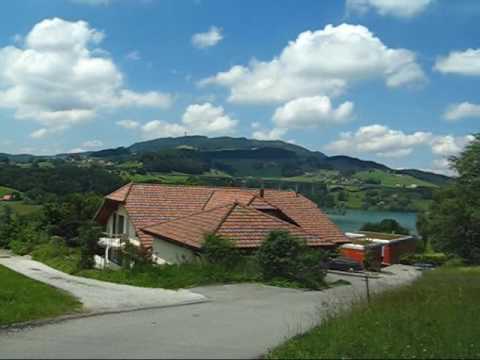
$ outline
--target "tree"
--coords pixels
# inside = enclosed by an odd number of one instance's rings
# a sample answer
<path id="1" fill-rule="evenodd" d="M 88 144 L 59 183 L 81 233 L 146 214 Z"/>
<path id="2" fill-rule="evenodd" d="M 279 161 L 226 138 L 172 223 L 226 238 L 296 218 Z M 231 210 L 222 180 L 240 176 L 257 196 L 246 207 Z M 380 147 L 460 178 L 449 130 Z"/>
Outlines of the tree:
<path id="1" fill-rule="evenodd" d="M 378 223 L 367 223 L 362 226 L 361 231 L 367 231 L 387 233 L 402 234 L 407 235 L 411 232 L 408 229 L 400 225 L 396 220 L 392 219 L 384 219 Z"/>
<path id="2" fill-rule="evenodd" d="M 450 161 L 451 167 L 457 171 L 458 177 L 447 187 L 438 191 L 434 194 L 432 207 L 425 214 L 427 224 L 422 228 L 423 236 L 427 236 L 432 245 L 436 250 L 460 256 L 468 263 L 480 264 L 480 144 L 480 133 L 475 135 L 473 140 L 458 157 L 452 157 Z"/>
<path id="3" fill-rule="evenodd" d="M 101 228 L 97 224 L 92 221 L 83 224 L 79 229 L 79 236 L 78 236 L 81 248 L 81 254 L 80 261 L 79 265 L 80 269 L 89 269 L 93 268 L 94 264 L 94 255 L 96 254 L 98 247 L 98 241 L 101 235 Z"/>

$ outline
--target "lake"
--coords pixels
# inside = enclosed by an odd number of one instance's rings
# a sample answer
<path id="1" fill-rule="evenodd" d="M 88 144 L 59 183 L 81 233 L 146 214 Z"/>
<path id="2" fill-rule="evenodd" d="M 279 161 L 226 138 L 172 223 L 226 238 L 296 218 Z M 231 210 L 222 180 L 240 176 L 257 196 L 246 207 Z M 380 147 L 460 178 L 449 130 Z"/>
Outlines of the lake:
<path id="1" fill-rule="evenodd" d="M 360 229 L 362 225 L 368 222 L 379 222 L 385 218 L 394 219 L 402 225 L 410 230 L 412 234 L 417 234 L 416 227 L 416 220 L 417 216 L 415 212 L 403 212 L 381 211 L 357 210 L 347 209 L 345 215 L 331 214 L 327 214 L 331 220 L 345 232 L 354 232 Z"/>

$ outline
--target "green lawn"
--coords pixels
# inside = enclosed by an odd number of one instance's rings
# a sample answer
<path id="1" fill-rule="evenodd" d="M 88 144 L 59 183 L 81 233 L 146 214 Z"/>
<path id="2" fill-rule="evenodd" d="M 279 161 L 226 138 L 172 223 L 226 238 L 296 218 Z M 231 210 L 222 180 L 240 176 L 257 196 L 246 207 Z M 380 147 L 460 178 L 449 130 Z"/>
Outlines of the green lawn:
<path id="1" fill-rule="evenodd" d="M 480 267 L 464 268 L 451 268 L 447 267 L 428 272 L 420 279 L 411 285 L 385 293 L 374 298 L 369 306 L 365 304 L 358 304 L 350 311 L 335 317 L 304 335 L 291 339 L 268 354 L 267 358 L 275 359 L 290 358 L 480 358 L 480 305 Z"/>
<path id="2" fill-rule="evenodd" d="M 407 186 L 414 185 L 428 187 L 437 187 L 432 183 L 415 178 L 409 175 L 394 174 L 379 170 L 369 170 L 365 171 L 358 172 L 353 176 L 363 181 L 368 179 L 372 179 L 380 181 L 382 186 L 386 186 L 393 187 L 398 185 L 403 186 Z"/>
<path id="3" fill-rule="evenodd" d="M 49 286 L 25 277 L 0 265 L 0 325 L 5 325 L 37 319 L 53 317 L 68 313 L 77 312 L 81 310 L 81 303 L 68 294 Z"/>
<path id="4" fill-rule="evenodd" d="M 17 214 L 22 215 L 28 215 L 36 212 L 40 210 L 42 206 L 38 205 L 35 205 L 27 204 L 22 201 L 13 201 L 9 202 L 0 202 L 0 208 L 3 207 L 8 206 L 12 208 Z"/>
<path id="5" fill-rule="evenodd" d="M 0 197 L 4 196 L 2 195 L 10 194 L 16 191 L 17 190 L 8 187 L 0 186 Z"/>

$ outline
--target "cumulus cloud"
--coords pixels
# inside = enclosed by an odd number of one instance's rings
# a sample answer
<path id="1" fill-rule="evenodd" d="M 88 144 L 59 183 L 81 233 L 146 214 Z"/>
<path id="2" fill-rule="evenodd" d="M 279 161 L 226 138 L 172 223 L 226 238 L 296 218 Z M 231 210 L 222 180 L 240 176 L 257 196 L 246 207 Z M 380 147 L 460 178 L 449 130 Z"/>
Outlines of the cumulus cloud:
<path id="1" fill-rule="evenodd" d="M 145 93 L 139 93 L 125 88 L 123 75 L 112 61 L 98 46 L 104 38 L 104 33 L 92 28 L 84 21 L 71 22 L 56 18 L 44 20 L 35 25 L 27 35 L 21 47 L 9 46 L 0 49 L 0 108 L 14 108 L 16 118 L 34 120 L 43 126 L 30 136 L 37 138 L 66 129 L 74 125 L 94 119 L 100 111 L 132 106 L 166 108 L 173 101 L 170 95 L 153 91 Z"/>
<path id="2" fill-rule="evenodd" d="M 444 136 L 437 136 L 433 139 L 431 143 L 432 149 L 433 154 L 441 156 L 445 158 L 455 155 L 459 154 L 467 144 L 474 140 L 474 137 L 471 135 L 455 137 L 451 135 Z"/>
<path id="3" fill-rule="evenodd" d="M 193 35 L 191 40 L 194 47 L 202 49 L 214 46 L 218 44 L 223 38 L 222 29 L 214 26 L 212 26 L 207 32 L 201 33 L 197 33 Z"/>
<path id="4" fill-rule="evenodd" d="M 287 133 L 287 129 L 279 128 L 274 128 L 270 130 L 264 130 L 260 129 L 253 132 L 252 136 L 254 139 L 261 140 L 280 140 Z M 258 126 L 253 127 L 258 129 Z"/>
<path id="5" fill-rule="evenodd" d="M 195 104 L 188 106 L 182 118 L 183 125 L 188 129 L 190 133 L 199 134 L 220 133 L 224 134 L 233 132 L 239 121 L 233 119 L 225 113 L 223 107 L 220 106 L 216 107 L 209 102 L 202 104 Z"/>
<path id="6" fill-rule="evenodd" d="M 117 125 L 126 129 L 135 129 L 139 127 L 140 125 L 140 123 L 136 121 L 132 120 L 121 120 L 116 122 Z"/>
<path id="7" fill-rule="evenodd" d="M 468 102 L 462 102 L 462 103 L 450 105 L 444 114 L 444 119 L 451 121 L 457 121 L 466 118 L 480 118 L 480 104 L 475 104 Z"/>
<path id="8" fill-rule="evenodd" d="M 340 133 L 340 138 L 326 146 L 327 150 L 337 154 L 374 154 L 381 157 L 402 157 L 410 154 L 415 146 L 429 144 L 433 135 L 428 132 L 416 132 L 411 134 L 407 134 L 399 130 L 394 130 L 382 125 L 376 124 L 362 127 L 360 127 L 355 133 L 349 132 Z"/>
<path id="9" fill-rule="evenodd" d="M 305 97 L 292 100 L 277 108 L 273 116 L 273 121 L 278 127 L 287 128 L 297 128 L 314 127 L 324 125 L 343 123 L 349 121 L 352 117 L 354 106 L 352 102 L 344 102 L 335 109 L 332 104 L 329 98 L 325 96 L 315 96 L 313 97 Z"/>
<path id="10" fill-rule="evenodd" d="M 229 134 L 234 132 L 238 122 L 225 113 L 223 107 L 219 106 L 215 106 L 208 102 L 203 104 L 193 104 L 188 106 L 183 114 L 181 122 L 170 122 L 159 120 L 152 120 L 142 125 L 138 122 L 133 120 L 126 120 L 118 121 L 116 124 L 125 128 L 134 130 L 139 129 L 143 138 L 150 139 L 161 137 L 173 137 L 182 136 L 187 133 L 193 135 L 210 135 Z"/>
<path id="11" fill-rule="evenodd" d="M 372 9 L 382 16 L 392 16 L 404 18 L 409 18 L 417 15 L 424 11 L 428 6 L 434 2 L 434 0 L 346 0 L 346 5 L 347 13 L 364 14 Z"/>
<path id="12" fill-rule="evenodd" d="M 141 131 L 143 139 L 151 139 L 165 137 L 176 137 L 184 135 L 185 131 L 186 131 L 185 127 L 175 123 L 171 123 L 159 120 L 153 120 L 141 126 Z"/>
<path id="13" fill-rule="evenodd" d="M 199 86 L 213 84 L 229 88 L 230 92 L 229 101 L 239 103 L 259 103 L 288 101 L 296 98 L 320 95 L 331 96 L 339 95 L 355 82 L 382 77 L 388 87 L 397 87 L 423 81 L 425 76 L 421 68 L 417 63 L 415 53 L 409 50 L 389 48 L 365 26 L 342 24 L 338 26 L 328 25 L 322 30 L 303 32 L 283 49 L 280 55 L 269 61 L 252 60 L 248 66 L 236 65 L 226 71 L 200 81 Z"/>
<path id="14" fill-rule="evenodd" d="M 462 75 L 469 76 L 480 76 L 480 49 L 468 49 L 464 51 L 455 51 L 451 52 L 448 56 L 438 58 L 435 64 L 434 69 L 442 73 L 449 73 Z"/>

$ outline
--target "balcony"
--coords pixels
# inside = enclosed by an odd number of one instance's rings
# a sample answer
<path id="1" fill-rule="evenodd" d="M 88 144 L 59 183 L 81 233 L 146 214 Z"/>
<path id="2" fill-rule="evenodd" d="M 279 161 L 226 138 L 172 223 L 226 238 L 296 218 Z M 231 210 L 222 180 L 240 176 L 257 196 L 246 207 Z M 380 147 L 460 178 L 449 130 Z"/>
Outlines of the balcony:
<path id="1" fill-rule="evenodd" d="M 126 234 L 113 234 L 103 233 L 103 237 L 99 238 L 98 244 L 103 247 L 110 248 L 119 248 L 124 247 L 127 241 L 136 246 L 140 246 L 140 242 L 138 240 L 134 239 L 128 238 Z"/>

